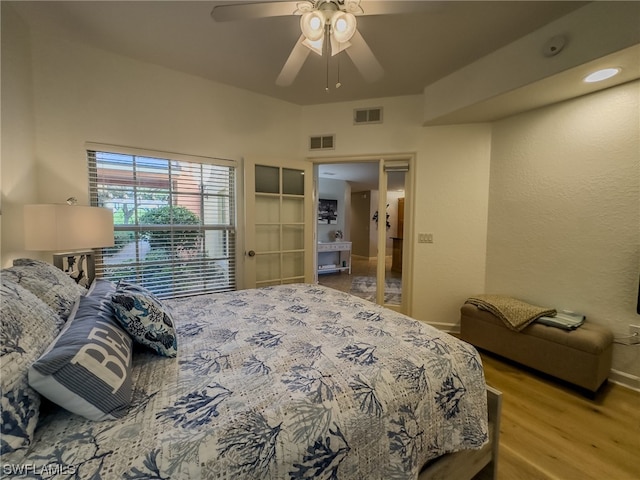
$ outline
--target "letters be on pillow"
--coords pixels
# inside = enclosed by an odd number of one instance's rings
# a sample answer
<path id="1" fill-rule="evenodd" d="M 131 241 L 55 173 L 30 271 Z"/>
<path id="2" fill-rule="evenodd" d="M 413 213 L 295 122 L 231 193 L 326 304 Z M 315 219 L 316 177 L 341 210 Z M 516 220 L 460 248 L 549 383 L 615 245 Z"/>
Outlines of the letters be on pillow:
<path id="1" fill-rule="evenodd" d="M 81 348 L 70 362 L 82 366 L 97 377 L 101 378 L 104 382 L 112 388 L 111 393 L 116 393 L 122 386 L 126 378 L 127 369 L 131 361 L 131 351 L 130 344 L 127 340 L 128 336 L 120 330 L 113 329 L 113 325 L 101 322 L 96 322 L 96 326 L 90 331 L 88 339 L 94 343 L 88 343 Z"/>
<path id="2" fill-rule="evenodd" d="M 72 313 L 66 326 L 48 351 L 43 354 L 28 370 L 29 384 L 40 393 L 55 403 L 72 412 L 93 420 L 103 420 L 119 418 L 125 415 L 131 400 L 132 392 L 131 370 L 132 362 L 132 340 L 116 321 L 109 300 L 88 296 L 80 299 L 78 309 Z"/>

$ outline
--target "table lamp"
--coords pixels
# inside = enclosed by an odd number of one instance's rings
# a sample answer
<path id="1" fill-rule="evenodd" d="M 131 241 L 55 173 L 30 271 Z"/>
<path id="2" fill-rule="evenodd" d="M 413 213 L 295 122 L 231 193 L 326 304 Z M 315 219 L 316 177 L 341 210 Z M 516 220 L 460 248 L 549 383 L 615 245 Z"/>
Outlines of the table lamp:
<path id="1" fill-rule="evenodd" d="M 79 283 L 84 277 L 83 263 L 86 262 L 86 277 L 89 284 L 93 281 L 95 274 L 95 261 L 92 249 L 113 246 L 114 242 L 113 213 L 111 209 L 107 208 L 75 205 L 75 198 L 69 198 L 66 204 L 37 204 L 24 206 L 24 231 L 25 249 L 33 251 L 53 251 L 53 265 L 69 273 Z"/>

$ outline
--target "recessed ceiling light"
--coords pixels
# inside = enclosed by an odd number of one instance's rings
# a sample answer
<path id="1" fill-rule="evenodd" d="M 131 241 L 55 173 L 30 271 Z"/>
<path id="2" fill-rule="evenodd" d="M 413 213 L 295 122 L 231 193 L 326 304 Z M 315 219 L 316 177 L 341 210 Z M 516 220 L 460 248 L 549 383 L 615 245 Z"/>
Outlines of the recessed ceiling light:
<path id="1" fill-rule="evenodd" d="M 583 80 L 588 83 L 592 83 L 602 81 L 610 78 L 616 75 L 620 72 L 620 68 L 605 68 L 607 69 L 602 69 L 594 72 L 588 75 Z"/>

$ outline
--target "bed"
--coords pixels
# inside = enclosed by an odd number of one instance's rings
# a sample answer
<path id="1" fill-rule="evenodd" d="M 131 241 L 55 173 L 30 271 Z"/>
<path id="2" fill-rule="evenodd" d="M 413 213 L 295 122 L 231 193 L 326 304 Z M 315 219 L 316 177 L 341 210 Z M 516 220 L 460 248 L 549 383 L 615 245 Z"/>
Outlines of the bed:
<path id="1" fill-rule="evenodd" d="M 317 285 L 295 284 L 160 301 L 140 287 L 97 280 L 86 293 L 45 262 L 23 260 L 2 271 L 2 473 L 16 478 L 231 479 L 362 479 L 471 478 L 478 473 L 495 478 L 500 394 L 486 386 L 480 357 L 472 346 L 418 321 L 353 296 Z M 99 342 L 101 355 L 81 359 L 91 341 Z M 133 313 L 150 321 L 144 326 L 127 324 L 126 314 Z M 67 367 L 70 380 L 54 377 Z M 127 334 L 109 332 L 119 325 Z M 79 377 L 93 373 L 102 379 Z M 64 344 L 71 336 L 75 347 Z"/>

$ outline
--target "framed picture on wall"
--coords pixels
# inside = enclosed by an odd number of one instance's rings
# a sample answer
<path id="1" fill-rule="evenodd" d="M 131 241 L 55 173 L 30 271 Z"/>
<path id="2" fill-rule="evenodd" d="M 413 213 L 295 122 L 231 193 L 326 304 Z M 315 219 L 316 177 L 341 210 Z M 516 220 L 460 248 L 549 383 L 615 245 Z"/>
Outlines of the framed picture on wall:
<path id="1" fill-rule="evenodd" d="M 332 225 L 337 224 L 337 200 L 323 199 L 319 199 L 318 216 L 318 223 L 323 224 Z"/>

